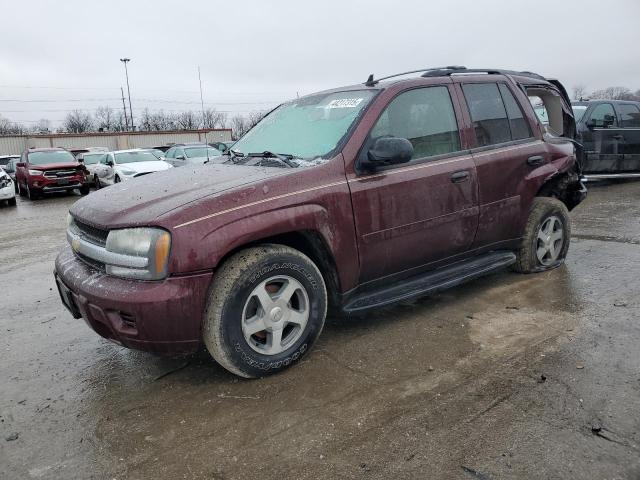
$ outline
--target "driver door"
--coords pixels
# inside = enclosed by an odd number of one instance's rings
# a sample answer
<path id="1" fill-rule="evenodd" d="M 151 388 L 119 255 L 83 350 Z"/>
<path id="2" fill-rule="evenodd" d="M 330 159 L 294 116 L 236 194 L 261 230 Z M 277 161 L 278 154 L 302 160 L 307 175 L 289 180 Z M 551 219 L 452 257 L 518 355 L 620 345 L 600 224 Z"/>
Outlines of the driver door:
<path id="1" fill-rule="evenodd" d="M 466 252 L 472 243 L 478 226 L 478 192 L 476 169 L 471 155 L 463 150 L 457 120 L 462 115 L 450 86 L 431 86 L 402 92 L 389 103 L 370 132 L 362 151 L 365 156 L 377 138 L 388 136 L 406 138 L 412 143 L 415 152 L 409 163 L 382 167 L 374 172 L 365 172 L 349 182 L 352 198 L 360 257 L 360 281 L 365 282 L 395 274 L 409 275 L 421 267 Z"/>

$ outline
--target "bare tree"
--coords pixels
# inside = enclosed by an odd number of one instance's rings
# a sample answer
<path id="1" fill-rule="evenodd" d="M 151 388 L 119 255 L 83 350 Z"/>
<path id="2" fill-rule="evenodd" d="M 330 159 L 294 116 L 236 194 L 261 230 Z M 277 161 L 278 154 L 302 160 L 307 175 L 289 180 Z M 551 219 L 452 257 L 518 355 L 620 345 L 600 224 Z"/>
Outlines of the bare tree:
<path id="1" fill-rule="evenodd" d="M 112 131 L 117 132 L 127 131 L 127 121 L 124 115 L 123 111 L 118 110 L 114 115 L 112 125 Z"/>
<path id="2" fill-rule="evenodd" d="M 226 123 L 227 119 L 227 114 L 223 112 L 219 112 L 212 108 L 204 109 L 202 123 L 203 128 L 223 128 Z"/>
<path id="3" fill-rule="evenodd" d="M 591 98 L 598 99 L 625 100 L 633 100 L 635 97 L 629 88 L 623 87 L 617 86 L 619 87 L 610 87 L 600 90 L 594 91 L 591 96 Z"/>
<path id="4" fill-rule="evenodd" d="M 94 116 L 95 120 L 95 127 L 106 131 L 110 131 L 114 129 L 115 120 L 115 116 L 114 111 L 111 107 L 107 106 L 97 108 Z"/>
<path id="5" fill-rule="evenodd" d="M 22 125 L 11 121 L 1 116 L 0 117 L 0 135 L 17 135 L 27 133 L 27 129 Z"/>
<path id="6" fill-rule="evenodd" d="M 151 115 L 151 118 L 150 118 L 152 130 L 161 131 L 173 130 L 177 128 L 176 125 L 176 116 L 169 113 L 165 113 L 163 109 Z"/>
<path id="7" fill-rule="evenodd" d="M 190 130 L 197 129 L 199 125 L 199 120 L 197 115 L 192 111 L 186 111 L 177 115 L 176 120 L 176 125 L 179 129 Z"/>
<path id="8" fill-rule="evenodd" d="M 581 84 L 573 87 L 573 100 L 579 101 L 587 97 L 587 90 L 585 86 Z"/>
<path id="9" fill-rule="evenodd" d="M 81 110 L 73 110 L 67 114 L 63 122 L 64 127 L 68 132 L 77 133 L 81 133 L 86 132 L 91 130 L 93 126 L 92 118 L 90 114 L 82 112 Z"/>
<path id="10" fill-rule="evenodd" d="M 237 140 L 242 137 L 247 130 L 248 130 L 247 126 L 248 124 L 246 119 L 241 115 L 237 115 L 232 117 L 230 121 L 230 125 L 232 132 L 232 139 Z"/>
<path id="11" fill-rule="evenodd" d="M 153 130 L 152 125 L 152 115 L 146 107 L 139 116 L 139 130 L 145 131 L 149 131 Z"/>
<path id="12" fill-rule="evenodd" d="M 267 112 L 263 111 L 254 111 L 249 114 L 248 119 L 248 130 L 252 128 L 264 118 Z"/>

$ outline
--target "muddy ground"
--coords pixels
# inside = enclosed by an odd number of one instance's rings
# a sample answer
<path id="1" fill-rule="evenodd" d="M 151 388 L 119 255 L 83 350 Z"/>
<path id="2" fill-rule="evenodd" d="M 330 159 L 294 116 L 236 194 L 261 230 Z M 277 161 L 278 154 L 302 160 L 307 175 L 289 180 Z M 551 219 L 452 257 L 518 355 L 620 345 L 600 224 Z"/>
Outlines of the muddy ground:
<path id="1" fill-rule="evenodd" d="M 66 210 L 79 196 L 63 196 L 32 202 L 20 198 L 18 208 L 0 208 L 0 478 L 86 479 L 379 478 L 487 479 L 510 478 L 639 479 L 640 471 L 640 182 L 591 186 L 589 198 L 573 212 L 574 230 L 567 265 L 548 273 L 526 276 L 504 272 L 430 298 L 389 308 L 356 320 L 330 319 L 316 347 L 301 364 L 280 375 L 256 381 L 239 380 L 215 364 L 205 352 L 187 358 L 167 359 L 120 348 L 100 338 L 63 309 L 53 282 L 53 260 L 64 239 Z"/>

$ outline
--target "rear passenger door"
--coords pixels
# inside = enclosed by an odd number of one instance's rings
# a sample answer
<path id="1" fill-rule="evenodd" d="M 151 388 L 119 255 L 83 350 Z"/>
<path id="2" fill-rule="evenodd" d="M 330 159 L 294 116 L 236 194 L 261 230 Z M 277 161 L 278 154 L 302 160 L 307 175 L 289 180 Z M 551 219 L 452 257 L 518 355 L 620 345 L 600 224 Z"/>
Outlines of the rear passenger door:
<path id="1" fill-rule="evenodd" d="M 630 103 L 617 103 L 616 107 L 620 123 L 622 139 L 621 151 L 622 157 L 619 168 L 619 172 L 640 172 L 640 108 L 638 104 Z"/>
<path id="2" fill-rule="evenodd" d="M 527 177 L 533 169 L 543 165 L 548 161 L 546 150 L 542 141 L 534 138 L 531 126 L 508 84 L 503 82 L 479 83 L 467 83 L 461 82 L 460 91 L 468 108 L 471 118 L 475 147 L 472 151 L 478 177 L 479 193 L 479 226 L 473 247 L 500 247 L 503 242 L 508 243 L 520 237 L 522 228 L 522 212 L 529 209 L 521 196 L 526 190 Z"/>
<path id="3" fill-rule="evenodd" d="M 361 150 L 359 161 L 365 160 L 367 151 L 378 137 L 391 136 L 409 139 L 414 148 L 414 154 L 409 163 L 380 168 L 374 172 L 362 172 L 349 182 L 352 198 L 361 264 L 361 283 L 397 273 L 407 275 L 416 272 L 416 268 L 466 252 L 474 237 L 478 221 L 476 172 L 471 155 L 463 151 L 450 86 L 432 86 L 412 89 L 398 94 L 385 108 L 371 130 Z"/>

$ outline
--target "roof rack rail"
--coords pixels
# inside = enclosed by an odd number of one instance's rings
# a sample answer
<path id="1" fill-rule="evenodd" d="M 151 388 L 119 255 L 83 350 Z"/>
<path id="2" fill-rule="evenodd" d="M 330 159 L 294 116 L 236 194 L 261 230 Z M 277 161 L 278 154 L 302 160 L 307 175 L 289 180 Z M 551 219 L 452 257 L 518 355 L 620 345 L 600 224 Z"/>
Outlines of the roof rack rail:
<path id="1" fill-rule="evenodd" d="M 416 70 L 399 73 L 376 79 L 374 79 L 374 75 L 370 74 L 366 82 L 363 84 L 370 87 L 375 86 L 378 82 L 392 78 L 405 75 L 416 73 L 420 73 L 425 72 L 424 76 L 426 77 L 426 72 L 433 71 L 466 70 L 466 67 L 462 66 L 448 66 L 444 67 L 426 68 Z"/>
<path id="2" fill-rule="evenodd" d="M 456 74 L 472 74 L 476 73 L 487 74 L 518 75 L 542 80 L 546 80 L 543 76 L 529 71 L 517 71 L 501 69 L 483 69 L 485 68 L 468 69 L 465 67 L 446 67 L 441 69 L 425 71 L 421 76 L 423 77 L 427 77 L 450 76 Z"/>

